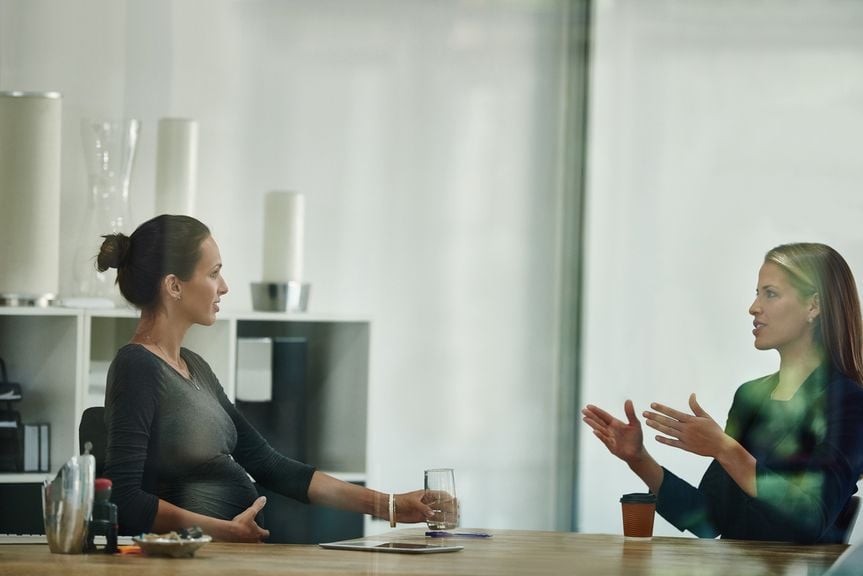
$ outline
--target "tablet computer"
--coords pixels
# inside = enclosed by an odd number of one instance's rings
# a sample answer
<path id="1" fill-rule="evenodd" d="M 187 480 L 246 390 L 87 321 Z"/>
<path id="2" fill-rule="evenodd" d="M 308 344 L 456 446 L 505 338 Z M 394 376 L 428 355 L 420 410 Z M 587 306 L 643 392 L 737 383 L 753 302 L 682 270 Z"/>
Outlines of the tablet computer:
<path id="1" fill-rule="evenodd" d="M 446 552 L 454 552 L 462 550 L 464 546 L 458 545 L 413 543 L 392 541 L 368 540 L 349 540 L 344 541 L 325 543 L 320 543 L 321 547 L 329 549 L 355 550 L 417 554 L 439 553 Z"/>

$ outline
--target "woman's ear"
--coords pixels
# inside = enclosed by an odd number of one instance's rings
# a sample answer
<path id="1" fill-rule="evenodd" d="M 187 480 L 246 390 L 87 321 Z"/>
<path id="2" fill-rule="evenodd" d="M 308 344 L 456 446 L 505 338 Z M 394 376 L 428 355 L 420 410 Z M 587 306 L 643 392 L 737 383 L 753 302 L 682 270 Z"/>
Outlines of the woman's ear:
<path id="1" fill-rule="evenodd" d="M 810 298 L 809 311 L 808 322 L 810 323 L 814 322 L 816 318 L 820 315 L 820 296 L 817 292 Z"/>
<path id="2" fill-rule="evenodd" d="M 163 280 L 163 284 L 166 294 L 171 300 L 178 301 L 182 300 L 182 286 L 178 277 L 173 274 L 168 274 Z"/>

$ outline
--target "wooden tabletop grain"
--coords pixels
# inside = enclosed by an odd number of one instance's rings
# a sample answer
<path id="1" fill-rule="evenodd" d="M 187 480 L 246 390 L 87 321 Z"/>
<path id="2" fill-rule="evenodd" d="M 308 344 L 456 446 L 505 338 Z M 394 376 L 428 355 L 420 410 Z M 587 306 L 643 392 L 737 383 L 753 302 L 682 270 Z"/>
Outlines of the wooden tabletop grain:
<path id="1" fill-rule="evenodd" d="M 847 547 L 843 545 L 806 546 L 763 542 L 656 537 L 648 541 L 628 540 L 619 535 L 531 531 L 491 530 L 492 538 L 447 538 L 446 542 L 464 545 L 463 551 L 440 554 L 412 555 L 363 551 L 326 550 L 317 546 L 211 543 L 201 548 L 193 558 L 176 559 L 127 554 L 123 555 L 63 555 L 50 553 L 46 544 L 0 544 L 0 575 L 32 576 L 37 575 L 99 576 L 146 575 L 230 576 L 263 575 L 327 575 L 484 576 L 582 574 L 587 575 L 668 576 L 697 574 L 702 576 L 797 575 L 817 576 L 825 572 Z M 425 542 L 424 529 L 414 528 L 373 536 L 382 541 Z M 441 539 L 427 539 L 440 544 Z"/>

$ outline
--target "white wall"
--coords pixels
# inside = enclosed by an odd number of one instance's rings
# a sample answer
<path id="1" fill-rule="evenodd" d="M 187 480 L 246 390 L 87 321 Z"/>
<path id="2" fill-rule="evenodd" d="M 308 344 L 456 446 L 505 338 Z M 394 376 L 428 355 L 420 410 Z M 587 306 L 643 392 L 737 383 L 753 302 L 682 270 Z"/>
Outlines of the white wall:
<path id="1" fill-rule="evenodd" d="M 594 11 L 592 86 L 590 97 L 586 269 L 582 400 L 622 413 L 623 400 L 632 397 L 639 412 L 652 400 L 684 408 L 689 392 L 696 392 L 703 407 L 723 424 L 736 386 L 747 380 L 773 371 L 779 366 L 774 352 L 758 352 L 752 347 L 750 305 L 762 256 L 772 246 L 790 241 L 822 241 L 838 249 L 863 281 L 863 196 L 860 192 L 863 170 L 863 3 L 845 0 L 824 1 L 598 0 Z M 584 425 L 580 442 L 580 530 L 620 533 L 618 495 L 645 487 L 624 465 L 610 456 Z M 659 461 L 695 484 L 709 463 L 703 458 L 659 445 L 648 432 L 647 447 Z M 675 536 L 678 531 L 663 521 L 656 532 Z"/>
<path id="2" fill-rule="evenodd" d="M 62 253 L 69 261 L 87 197 L 77 123 L 82 116 L 135 116 L 144 122 L 131 190 L 134 221 L 152 216 L 156 123 L 161 116 L 189 116 L 200 121 L 199 217 L 211 226 L 221 248 L 230 292 L 224 302 L 227 309 L 250 309 L 249 283 L 261 277 L 263 193 L 273 188 L 291 188 L 307 194 L 306 267 L 313 311 L 367 315 L 373 320 L 369 406 L 368 475 L 371 485 L 387 491 L 420 488 L 423 467 L 455 466 L 465 526 L 551 528 L 554 519 L 555 303 L 557 286 L 558 118 L 562 80 L 562 1 L 500 2 L 397 0 L 219 0 L 75 0 L 0 0 L 0 89 L 57 90 L 64 92 L 64 120 Z"/>

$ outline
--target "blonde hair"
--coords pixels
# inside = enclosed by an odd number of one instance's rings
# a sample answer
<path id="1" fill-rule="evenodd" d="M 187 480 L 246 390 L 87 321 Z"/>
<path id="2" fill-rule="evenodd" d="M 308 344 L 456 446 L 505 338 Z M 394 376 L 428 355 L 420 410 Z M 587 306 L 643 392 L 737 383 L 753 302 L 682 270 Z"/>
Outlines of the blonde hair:
<path id="1" fill-rule="evenodd" d="M 771 262 L 781 267 L 787 273 L 791 283 L 802 298 L 817 295 L 820 305 L 820 313 L 814 325 L 814 339 L 825 351 L 834 367 L 848 377 L 863 385 L 863 331 L 859 298 L 854 277 L 847 263 L 841 255 L 829 246 L 817 243 L 794 243 L 774 247 L 765 256 L 765 262 Z"/>

